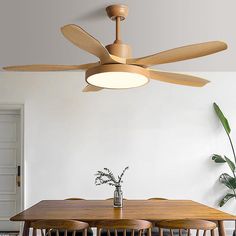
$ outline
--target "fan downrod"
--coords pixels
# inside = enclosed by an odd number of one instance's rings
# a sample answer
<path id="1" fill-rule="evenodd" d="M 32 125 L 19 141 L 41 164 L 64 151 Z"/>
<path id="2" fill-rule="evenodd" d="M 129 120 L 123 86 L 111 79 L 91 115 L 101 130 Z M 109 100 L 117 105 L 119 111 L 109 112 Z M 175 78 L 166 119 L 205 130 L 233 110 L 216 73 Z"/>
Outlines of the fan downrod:
<path id="1" fill-rule="evenodd" d="M 124 5 L 111 5 L 106 8 L 106 11 L 108 16 L 111 20 L 116 21 L 116 38 L 113 44 L 107 45 L 106 47 L 110 54 L 120 57 L 125 58 L 129 58 L 132 56 L 131 53 L 131 47 L 128 45 L 123 43 L 121 39 L 120 28 L 120 22 L 124 20 L 128 15 L 128 6 Z"/>

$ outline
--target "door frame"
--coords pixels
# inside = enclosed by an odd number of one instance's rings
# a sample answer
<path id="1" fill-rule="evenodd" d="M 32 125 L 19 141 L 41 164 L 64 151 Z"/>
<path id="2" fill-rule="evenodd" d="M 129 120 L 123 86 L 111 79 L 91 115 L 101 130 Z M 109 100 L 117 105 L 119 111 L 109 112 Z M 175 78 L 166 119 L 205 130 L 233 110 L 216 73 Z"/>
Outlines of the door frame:
<path id="1" fill-rule="evenodd" d="M 0 112 L 1 110 L 8 111 L 19 111 L 20 117 L 20 156 L 21 174 L 20 179 L 21 183 L 20 194 L 21 199 L 20 200 L 20 211 L 23 211 L 25 207 L 25 169 L 24 150 L 24 104 L 5 104 L 1 103 L 0 106 Z"/>

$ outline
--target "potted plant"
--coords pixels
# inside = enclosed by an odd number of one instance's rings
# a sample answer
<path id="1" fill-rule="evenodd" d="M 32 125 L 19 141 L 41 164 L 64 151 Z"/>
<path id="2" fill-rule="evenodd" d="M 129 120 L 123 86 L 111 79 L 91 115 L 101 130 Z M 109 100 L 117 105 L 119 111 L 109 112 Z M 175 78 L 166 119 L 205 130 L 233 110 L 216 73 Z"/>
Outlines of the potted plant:
<path id="1" fill-rule="evenodd" d="M 96 171 L 98 172 L 94 175 L 96 176 L 95 181 L 95 185 L 98 185 L 107 184 L 115 187 L 113 202 L 113 206 L 116 207 L 121 208 L 123 205 L 123 193 L 121 189 L 121 185 L 123 182 L 123 180 L 122 180 L 125 173 L 128 169 L 129 167 L 127 166 L 117 178 L 114 175 L 112 171 L 107 168 L 104 168 L 104 171 Z"/>
<path id="2" fill-rule="evenodd" d="M 219 202 L 219 206 L 221 207 L 227 203 L 230 199 L 236 199 L 236 156 L 235 151 L 232 140 L 230 135 L 231 129 L 228 121 L 219 107 L 215 102 L 213 105 L 215 112 L 221 123 L 226 133 L 232 150 L 233 158 L 229 158 L 224 155 L 224 156 L 217 154 L 213 154 L 212 156 L 212 160 L 216 163 L 227 164 L 231 173 L 231 174 L 226 173 L 222 173 L 219 178 L 219 180 L 227 189 L 227 191 Z M 235 229 L 233 235 L 235 236 Z M 235 222 L 235 228 L 236 226 L 236 220 Z"/>

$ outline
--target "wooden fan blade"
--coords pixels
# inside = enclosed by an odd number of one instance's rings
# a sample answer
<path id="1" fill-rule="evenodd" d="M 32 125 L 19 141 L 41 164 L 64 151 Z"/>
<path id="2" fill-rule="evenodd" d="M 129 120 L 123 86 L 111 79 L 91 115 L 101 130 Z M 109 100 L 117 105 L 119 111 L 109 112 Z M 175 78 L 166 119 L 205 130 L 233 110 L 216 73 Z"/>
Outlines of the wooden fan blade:
<path id="1" fill-rule="evenodd" d="M 100 58 L 102 64 L 109 63 L 125 63 L 126 61 L 125 59 L 114 56 L 110 54 L 109 53 L 107 49 L 96 39 L 80 27 L 76 25 L 72 24 L 62 26 L 61 30 L 63 34 L 68 40 L 81 49 L 86 51 Z"/>
<path id="2" fill-rule="evenodd" d="M 81 91 L 86 92 L 96 92 L 102 90 L 103 88 L 91 85 L 88 85 Z"/>
<path id="3" fill-rule="evenodd" d="M 210 82 L 210 81 L 197 77 L 190 75 L 188 75 L 176 73 L 165 72 L 153 70 L 150 69 L 149 71 L 150 75 L 149 75 L 151 79 L 159 80 L 159 81 L 176 84 L 189 86 L 198 87 L 202 87 L 208 83 Z"/>
<path id="4" fill-rule="evenodd" d="M 96 63 L 91 63 L 79 65 L 51 65 L 41 64 L 31 65 L 13 66 L 3 67 L 4 70 L 11 71 L 23 71 L 27 72 L 33 71 L 31 72 L 49 71 L 59 71 L 78 70 L 84 70 L 88 69 L 92 67 L 98 66 L 100 63 L 98 62 Z"/>
<path id="5" fill-rule="evenodd" d="M 138 58 L 133 58 L 127 59 L 127 64 L 134 64 L 143 66 L 147 67 L 159 64 L 169 63 L 174 62 L 186 60 L 204 56 L 219 52 L 220 51 L 227 49 L 227 44 L 223 42 L 217 41 L 211 41 L 213 42 L 208 42 L 186 46 L 181 47 L 165 51 L 159 53 L 144 57 Z"/>

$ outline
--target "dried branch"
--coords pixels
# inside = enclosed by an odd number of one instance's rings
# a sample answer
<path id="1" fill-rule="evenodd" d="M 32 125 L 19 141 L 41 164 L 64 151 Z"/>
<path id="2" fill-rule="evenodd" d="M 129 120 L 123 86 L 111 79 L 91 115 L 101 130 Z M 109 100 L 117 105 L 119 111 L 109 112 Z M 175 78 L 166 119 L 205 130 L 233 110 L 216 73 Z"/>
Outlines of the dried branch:
<path id="1" fill-rule="evenodd" d="M 128 169 L 129 167 L 127 166 L 122 172 L 120 176 L 118 174 L 118 181 L 115 177 L 113 173 L 110 169 L 106 168 L 104 168 L 104 171 L 96 171 L 98 172 L 94 175 L 96 176 L 95 181 L 95 185 L 98 185 L 107 184 L 111 186 L 117 186 L 115 187 L 121 186 L 121 183 L 123 183 L 122 179 L 125 173 Z"/>
<path id="2" fill-rule="evenodd" d="M 129 168 L 128 166 L 121 172 L 123 173 L 119 176 L 118 177 L 119 180 L 118 181 L 119 183 L 123 183 L 122 179 L 125 173 Z"/>

